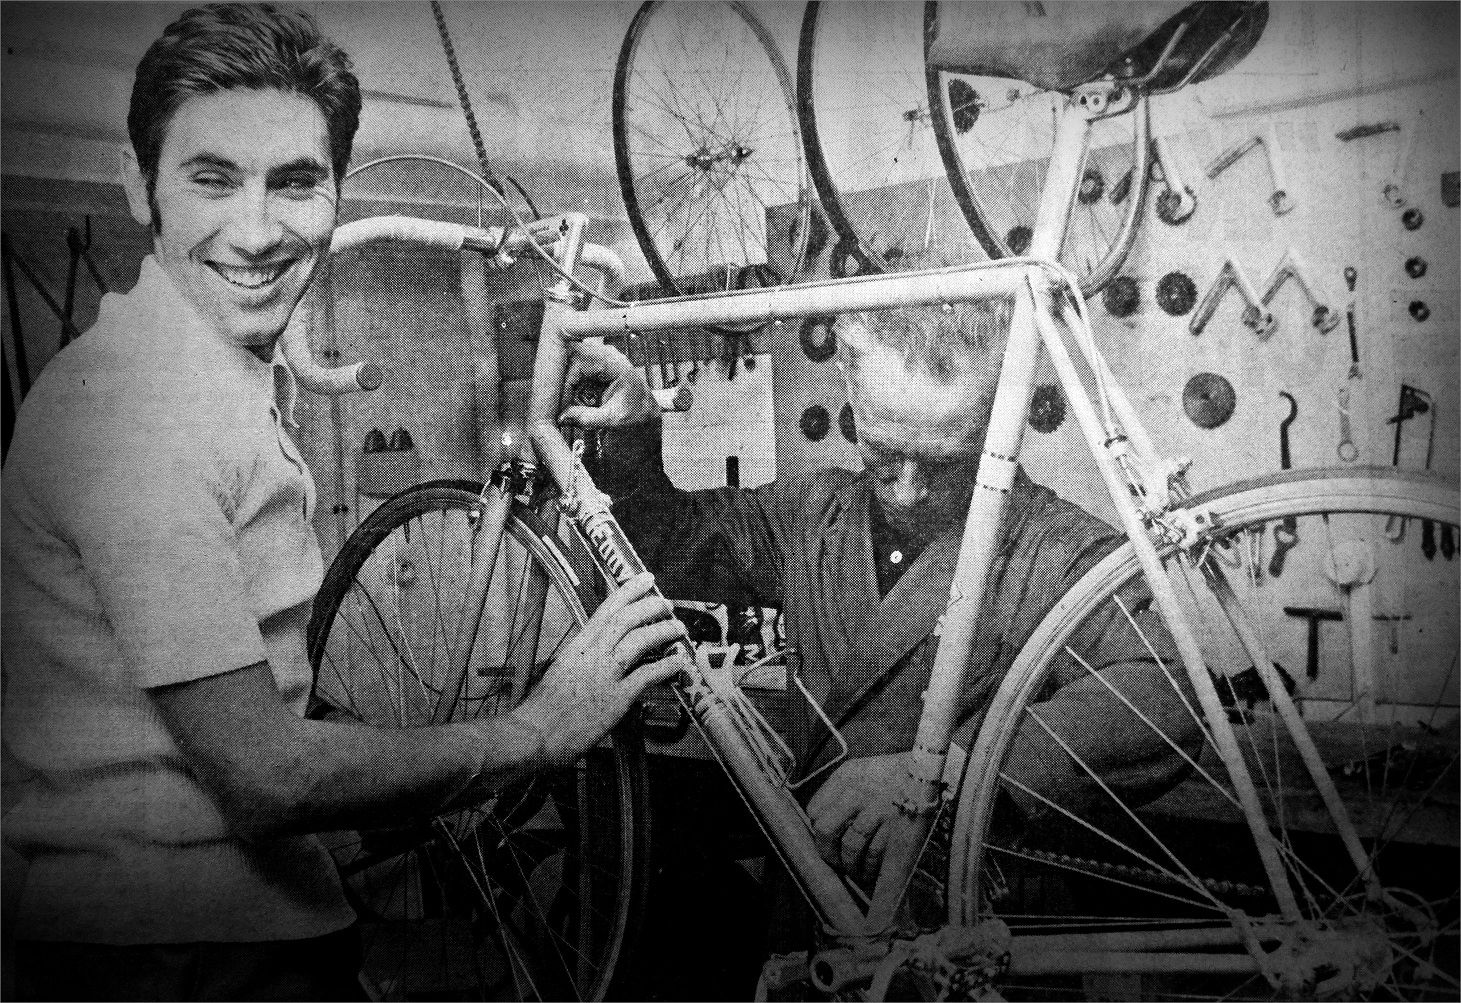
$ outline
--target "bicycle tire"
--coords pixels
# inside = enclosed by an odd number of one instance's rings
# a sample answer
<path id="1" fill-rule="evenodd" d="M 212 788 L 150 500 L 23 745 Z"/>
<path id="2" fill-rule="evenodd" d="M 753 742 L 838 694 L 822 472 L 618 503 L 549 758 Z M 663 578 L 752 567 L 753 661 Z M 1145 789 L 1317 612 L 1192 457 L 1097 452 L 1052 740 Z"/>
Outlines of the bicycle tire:
<path id="1" fill-rule="evenodd" d="M 745 285 L 785 284 L 794 280 L 804 264 L 811 227 L 811 190 L 797 121 L 795 92 L 774 40 L 745 3 L 681 3 L 647 0 L 637 11 L 621 45 L 615 68 L 612 111 L 616 170 L 628 218 L 644 257 L 662 288 L 670 295 L 730 290 Z M 790 221 L 777 231 L 770 230 L 767 209 L 790 206 Z"/>
<path id="2" fill-rule="evenodd" d="M 1066 96 L 1013 79 L 936 69 L 926 56 L 937 24 L 938 0 L 927 0 L 925 7 L 925 76 L 937 144 L 955 200 L 980 244 L 992 259 L 1022 254 L 1032 235 L 1054 137 L 1053 116 L 1065 104 Z M 1075 273 L 1087 298 L 1100 291 L 1116 275 L 1129 252 L 1149 184 L 1150 147 L 1145 140 L 1145 99 L 1134 112 L 1111 117 L 1095 124 L 1083 168 L 1083 181 L 1073 205 L 1059 260 Z"/>
<path id="3" fill-rule="evenodd" d="M 1250 531 L 1287 524 L 1301 539 L 1283 573 L 1305 584 L 1328 562 L 1364 548 L 1387 548 L 1372 587 L 1401 593 L 1415 620 L 1400 623 L 1407 667 L 1424 666 L 1424 677 L 1388 674 L 1370 691 L 1382 697 L 1364 721 L 1359 682 L 1330 677 L 1293 671 L 1304 717 L 1386 894 L 1412 910 L 1377 910 L 1366 901 L 1352 861 L 1336 850 L 1338 823 L 1315 799 L 1311 780 L 1285 769 L 1293 756 L 1262 696 L 1245 707 L 1236 684 L 1229 710 L 1255 778 L 1307 921 L 1319 924 L 1342 913 L 1350 923 L 1383 922 L 1393 961 L 1367 993 L 1378 998 L 1437 999 L 1455 995 L 1457 884 L 1455 565 L 1385 541 L 1386 514 L 1453 527 L 1459 522 L 1457 485 L 1428 475 L 1375 468 L 1285 473 L 1221 489 L 1191 500 L 1215 515 L 1221 538 L 1241 543 Z M 1223 927 L 1229 908 L 1256 920 L 1277 909 L 1253 853 L 1220 840 L 1219 832 L 1251 840 L 1239 809 L 1195 771 L 1147 804 L 1131 798 L 1132 815 L 1094 809 L 1073 819 L 1040 806 L 1045 832 L 1013 835 L 1008 815 L 1013 786 L 1005 767 L 1014 738 L 1064 658 L 1065 646 L 1083 628 L 1118 616 L 1112 596 L 1123 596 L 1137 610 L 1144 585 L 1129 541 L 1087 573 L 1037 628 L 993 698 L 968 760 L 954 820 L 947 887 L 950 922 L 971 923 L 1000 914 L 1019 937 L 1065 929 L 1103 930 L 1108 920 L 1129 932 L 1139 924 Z M 1119 983 L 1119 998 L 1271 997 L 1275 990 L 1256 975 L 1157 976 Z M 1027 975 L 1006 987 L 1025 999 L 1090 988 L 1052 980 L 1059 964 L 1048 954 L 1035 966 L 1046 978 Z M 1230 671 L 1235 664 L 1220 635 L 1193 619 L 1212 668 Z M 1302 626 L 1264 636 L 1271 651 L 1304 649 Z M 1271 579 L 1249 588 L 1242 601 L 1252 616 L 1262 589 L 1280 587 Z M 1043 902 L 1022 901 L 1008 889 L 1043 890 Z M 1113 949 L 1100 965 L 1141 965 Z M 1064 759 L 1041 765 L 1057 773 L 1073 764 Z M 1222 768 L 1199 757 L 1198 763 L 1223 778 Z M 1165 842 L 1183 853 L 1166 856 L 1156 848 Z M 1191 608 L 1208 608 L 1204 597 L 1194 595 Z M 1228 951 L 1246 957 L 1236 940 Z M 1135 821 L 1150 827 L 1149 841 Z"/>
<path id="4" fill-rule="evenodd" d="M 610 992 L 635 939 L 647 878 L 649 812 L 642 749 L 636 733 L 622 726 L 570 770 L 545 774 L 504 789 L 479 806 L 377 830 L 336 834 L 327 840 L 361 920 L 365 974 L 379 999 L 602 999 Z M 315 677 L 310 714 L 391 728 L 431 723 L 460 662 L 452 648 L 454 627 L 462 613 L 483 486 L 463 481 L 436 481 L 413 487 L 385 502 L 353 532 L 325 576 L 309 631 Z M 589 569 L 564 554 L 555 533 L 526 507 L 514 502 L 485 601 L 486 621 L 477 637 L 449 719 L 496 713 L 516 704 L 563 641 L 578 629 L 596 604 Z"/>
<path id="5" fill-rule="evenodd" d="M 829 260 L 833 276 L 901 270 L 903 261 L 935 245 L 949 245 L 946 234 L 935 240 L 936 227 L 957 225 L 957 241 L 967 241 L 968 231 L 948 189 L 933 128 L 922 64 L 922 24 L 917 8 L 903 4 L 825 3 L 808 0 L 799 31 L 797 62 L 797 109 L 809 169 L 818 199 L 838 239 L 838 252 Z M 877 50 L 876 66 L 868 66 L 867 55 Z"/>

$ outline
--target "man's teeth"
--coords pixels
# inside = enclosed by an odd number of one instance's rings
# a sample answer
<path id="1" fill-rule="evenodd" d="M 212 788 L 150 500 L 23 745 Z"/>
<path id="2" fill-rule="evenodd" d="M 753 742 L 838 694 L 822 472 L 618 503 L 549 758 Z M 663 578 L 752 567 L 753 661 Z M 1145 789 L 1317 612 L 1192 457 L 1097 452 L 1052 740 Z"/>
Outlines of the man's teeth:
<path id="1" fill-rule="evenodd" d="M 219 263 L 213 263 L 214 269 L 233 285 L 249 289 L 256 289 L 267 285 L 277 279 L 288 267 L 288 262 L 266 267 L 248 267 L 224 265 Z"/>

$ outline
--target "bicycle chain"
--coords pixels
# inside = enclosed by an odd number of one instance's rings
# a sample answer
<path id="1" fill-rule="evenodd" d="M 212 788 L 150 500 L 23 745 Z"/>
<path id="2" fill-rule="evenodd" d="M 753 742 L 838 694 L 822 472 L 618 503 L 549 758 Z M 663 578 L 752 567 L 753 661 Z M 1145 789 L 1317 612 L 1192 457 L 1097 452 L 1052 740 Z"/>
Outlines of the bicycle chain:
<path id="1" fill-rule="evenodd" d="M 1075 870 L 1100 876 L 1116 877 L 1125 880 L 1140 879 L 1147 882 L 1175 887 L 1190 887 L 1190 883 L 1182 878 L 1149 868 L 1085 858 L 1043 850 L 1024 848 L 1019 852 L 1022 857 L 1054 865 L 1062 869 Z M 1268 895 L 1266 888 L 1241 882 L 1208 878 L 1198 878 L 1202 885 L 1216 896 L 1261 897 Z"/>

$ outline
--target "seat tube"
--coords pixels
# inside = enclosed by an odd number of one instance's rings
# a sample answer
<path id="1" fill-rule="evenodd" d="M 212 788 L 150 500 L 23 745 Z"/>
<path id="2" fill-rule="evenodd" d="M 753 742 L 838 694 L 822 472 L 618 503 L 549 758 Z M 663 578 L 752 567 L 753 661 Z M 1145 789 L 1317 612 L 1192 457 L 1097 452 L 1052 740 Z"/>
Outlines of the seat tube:
<path id="1" fill-rule="evenodd" d="M 901 809 L 874 895 L 870 918 L 873 928 L 892 922 L 918 854 L 926 840 L 941 793 L 943 769 L 954 728 L 978 616 L 1015 471 L 1040 348 L 1030 295 L 1015 295 L 1008 339 L 1002 362 L 992 413 L 953 577 L 947 610 L 903 789 L 894 799 Z M 1032 240 L 1032 256 L 1056 260 L 1076 193 L 1090 128 L 1087 114 L 1073 101 L 1068 102 L 1057 124 L 1055 144 Z"/>

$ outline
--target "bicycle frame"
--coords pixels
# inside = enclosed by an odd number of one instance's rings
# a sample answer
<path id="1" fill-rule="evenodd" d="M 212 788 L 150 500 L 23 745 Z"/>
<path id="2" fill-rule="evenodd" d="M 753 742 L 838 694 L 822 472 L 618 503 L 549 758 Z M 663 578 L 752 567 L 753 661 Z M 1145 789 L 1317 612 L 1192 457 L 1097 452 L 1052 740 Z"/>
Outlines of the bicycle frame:
<path id="1" fill-rule="evenodd" d="M 1060 121 L 1030 256 L 939 270 L 890 274 L 636 303 L 583 312 L 567 279 L 549 290 L 529 397 L 528 441 L 514 444 L 520 462 L 537 461 L 561 489 L 560 505 L 577 527 L 607 575 L 621 583 L 644 566 L 557 425 L 572 342 L 589 338 L 717 324 L 778 323 L 811 315 L 1005 298 L 1015 301 L 1011 327 L 939 643 L 907 773 L 893 799 L 901 810 L 870 901 L 865 907 L 849 883 L 821 858 L 807 814 L 783 779 L 770 776 L 732 709 L 698 668 L 684 674 L 674 688 L 833 942 L 845 948 L 846 969 L 827 962 L 814 978 L 825 989 L 871 973 L 889 958 L 890 931 L 942 796 L 944 771 L 975 627 L 1019 453 L 1040 348 L 1044 346 L 1170 633 L 1242 807 L 1284 922 L 1297 923 L 1302 917 L 1240 750 L 1208 672 L 1196 636 L 1164 570 L 1153 532 L 1180 539 L 1193 528 L 1163 522 L 1170 497 L 1185 492 L 1178 466 L 1160 461 L 1133 408 L 1096 350 L 1076 277 L 1054 262 L 1078 188 L 1090 123 L 1105 112 L 1098 101 L 1072 100 Z M 1241 943 L 1248 953 L 1168 955 L 1161 963 L 1188 971 L 1251 971 L 1273 978 L 1252 924 L 1238 918 L 1216 941 L 1211 931 L 1131 932 L 1118 946 L 1131 953 L 1183 944 Z M 484 597 L 512 502 L 525 486 L 501 475 L 484 492 L 469 595 Z M 582 263 L 605 270 L 613 256 L 584 243 L 585 217 L 570 215 L 538 223 L 515 240 L 552 241 L 554 256 L 567 272 Z M 1363 851 L 1336 795 L 1330 806 L 1350 854 L 1365 875 Z M 979 918 L 979 904 L 949 897 L 949 926 L 972 931 Z M 501 234 L 473 230 L 463 244 L 502 257 L 509 244 Z M 1014 964 L 1052 970 L 1033 939 L 1013 950 Z M 1059 939 L 1077 971 L 1092 969 L 1079 934 Z M 474 616 L 460 624 L 457 650 L 471 652 L 479 621 Z M 1260 672 L 1274 669 L 1255 638 L 1247 641 Z M 1316 754 L 1308 764 L 1321 790 L 1328 779 Z M 424 222 L 411 238 L 441 244 Z M 1297 743 L 1306 745 L 1305 729 L 1289 724 Z M 441 720 L 451 716 L 453 698 L 437 709 Z M 1373 874 L 1366 875 L 1369 894 L 1381 894 Z M 1108 940 L 1090 941 L 1090 950 L 1113 949 Z M 1065 339 L 1074 338 L 1081 353 L 1073 358 Z M 1276 698 L 1286 722 L 1293 707 Z M 1086 389 L 1088 379 L 1100 387 L 1096 400 Z"/>
<path id="2" fill-rule="evenodd" d="M 563 292 L 549 297 L 530 402 L 531 439 L 540 460 L 568 496 L 565 507 L 602 561 L 620 581 L 643 568 L 602 498 L 592 486 L 557 427 L 562 381 L 572 340 L 711 324 L 780 322 L 809 315 L 908 306 L 925 306 L 995 297 L 1014 297 L 1014 315 L 935 663 L 903 787 L 895 799 L 901 810 L 869 907 L 865 909 L 817 851 L 807 815 L 787 788 L 770 780 L 703 680 L 683 680 L 678 690 L 714 751 L 834 941 L 874 938 L 888 930 L 932 823 L 975 626 L 1006 500 L 1013 479 L 1041 344 L 1046 347 L 1127 534 L 1135 542 L 1156 600 L 1181 654 L 1251 819 L 1261 820 L 1256 794 L 1210 679 L 1197 641 L 1175 597 L 1131 489 L 1132 453 L 1139 468 L 1161 471 L 1149 439 L 1094 348 L 1075 276 L 1053 263 L 1076 195 L 1091 120 L 1105 111 L 1072 101 L 1060 123 L 1030 257 L 943 270 L 867 276 L 844 280 L 646 302 L 590 312 L 574 311 Z M 1063 326 L 1072 332 L 1119 419 L 1120 431 L 1104 423 L 1064 342 Z M 1275 888 L 1288 887 L 1269 832 L 1257 821 L 1251 825 Z M 970 923 L 976 904 L 950 901 L 949 921 Z M 1285 918 L 1298 919 L 1297 904 L 1280 892 Z M 1060 305 L 1066 319 L 1057 322 L 1051 306 Z M 1144 489 L 1163 496 L 1165 483 Z"/>

